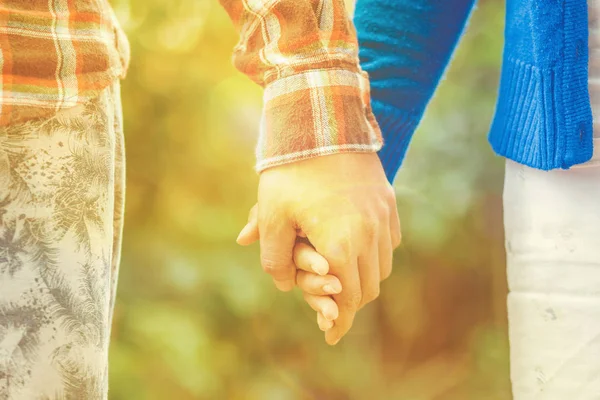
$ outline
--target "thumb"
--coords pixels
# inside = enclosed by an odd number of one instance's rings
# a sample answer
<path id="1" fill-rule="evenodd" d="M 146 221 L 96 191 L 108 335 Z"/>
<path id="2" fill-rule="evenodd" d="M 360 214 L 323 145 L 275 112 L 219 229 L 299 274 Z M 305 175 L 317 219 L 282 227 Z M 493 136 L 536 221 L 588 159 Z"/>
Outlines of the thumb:
<path id="1" fill-rule="evenodd" d="M 251 244 L 258 240 L 259 240 L 258 217 L 258 204 L 255 204 L 251 209 L 249 213 L 248 222 L 241 231 L 236 240 L 239 245 L 246 246 Z"/>

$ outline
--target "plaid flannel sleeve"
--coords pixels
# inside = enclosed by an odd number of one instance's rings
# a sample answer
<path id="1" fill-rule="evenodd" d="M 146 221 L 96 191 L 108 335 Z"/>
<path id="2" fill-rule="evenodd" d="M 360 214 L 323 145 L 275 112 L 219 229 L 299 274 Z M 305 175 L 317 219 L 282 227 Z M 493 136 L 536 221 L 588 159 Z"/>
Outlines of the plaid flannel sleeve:
<path id="1" fill-rule="evenodd" d="M 377 152 L 382 146 L 381 133 L 371 109 L 368 76 L 359 66 L 356 32 L 345 8 L 344 0 L 219 0 L 240 32 L 240 40 L 234 50 L 234 62 L 237 68 L 265 88 L 264 105 L 257 148 L 257 168 L 259 172 L 270 167 L 323 155 L 345 152 Z"/>

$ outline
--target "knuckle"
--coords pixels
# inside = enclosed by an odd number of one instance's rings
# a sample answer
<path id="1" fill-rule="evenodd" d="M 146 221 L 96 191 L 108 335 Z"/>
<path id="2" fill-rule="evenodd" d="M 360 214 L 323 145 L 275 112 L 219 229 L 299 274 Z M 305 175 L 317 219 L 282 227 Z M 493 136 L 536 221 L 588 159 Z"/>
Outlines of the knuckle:
<path id="1" fill-rule="evenodd" d="M 272 276 L 276 278 L 282 277 L 286 277 L 288 275 L 286 265 L 283 261 L 271 257 L 265 256 L 261 258 L 261 264 L 263 271 Z"/>
<path id="2" fill-rule="evenodd" d="M 382 202 L 379 207 L 378 212 L 379 220 L 383 223 L 387 223 L 389 220 L 391 214 L 391 210 L 389 204 L 385 203 Z"/>
<path id="3" fill-rule="evenodd" d="M 353 292 L 345 299 L 344 304 L 347 309 L 354 310 L 358 309 L 362 300 L 362 294 L 359 292 Z"/>
<path id="4" fill-rule="evenodd" d="M 394 204 L 396 203 L 396 196 L 394 188 L 391 184 L 388 183 L 387 187 L 384 193 L 386 199 L 390 202 Z"/>
<path id="5" fill-rule="evenodd" d="M 278 263 L 272 259 L 267 257 L 263 257 L 261 260 L 261 264 L 264 272 L 269 273 L 270 273 L 276 270 L 277 268 Z"/>
<path id="6" fill-rule="evenodd" d="M 339 240 L 339 242 L 336 247 L 343 253 L 341 254 L 347 254 L 352 248 L 352 243 L 350 239 L 349 235 L 345 235 L 344 237 Z"/>
<path id="7" fill-rule="evenodd" d="M 353 246 L 349 238 L 343 238 L 336 243 L 329 246 L 327 250 L 323 254 L 328 261 L 332 264 L 338 266 L 343 265 L 347 265 L 353 253 Z"/>
<path id="8" fill-rule="evenodd" d="M 345 253 L 347 254 L 342 254 L 334 256 L 328 258 L 330 269 L 329 274 L 337 275 L 339 278 L 339 274 L 344 274 L 352 263 L 350 256 L 349 258 L 349 253 Z"/>
<path id="9" fill-rule="evenodd" d="M 362 223 L 362 229 L 366 235 L 370 238 L 375 236 L 379 228 L 379 221 L 375 218 L 365 218 Z"/>
<path id="10" fill-rule="evenodd" d="M 380 289 L 378 285 L 365 291 L 363 296 L 362 301 L 365 304 L 370 302 L 378 298 L 380 294 Z"/>

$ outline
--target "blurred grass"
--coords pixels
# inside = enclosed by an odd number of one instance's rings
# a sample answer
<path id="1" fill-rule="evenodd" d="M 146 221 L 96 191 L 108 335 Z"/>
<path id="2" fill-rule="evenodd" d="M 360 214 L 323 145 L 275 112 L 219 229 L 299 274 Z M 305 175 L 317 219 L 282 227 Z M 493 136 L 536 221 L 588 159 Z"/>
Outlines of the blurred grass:
<path id="1" fill-rule="evenodd" d="M 123 87 L 128 164 L 126 230 L 111 353 L 111 400 L 221 399 L 232 400 L 388 400 L 510 400 L 505 308 L 505 281 L 501 207 L 502 161 L 493 156 L 485 138 L 493 111 L 502 45 L 503 1 L 481 0 L 449 72 L 417 133 L 396 184 L 405 242 L 396 254 L 394 275 L 384 283 L 381 299 L 362 311 L 350 335 L 337 348 L 326 347 L 312 312 L 297 295 L 277 293 L 259 267 L 258 247 L 240 248 L 233 242 L 255 200 L 257 177 L 253 171 L 253 151 L 261 108 L 261 89 L 233 69 L 229 59 L 238 36 L 218 2 L 211 0 L 114 0 L 115 9 L 130 37 L 134 61 Z"/>

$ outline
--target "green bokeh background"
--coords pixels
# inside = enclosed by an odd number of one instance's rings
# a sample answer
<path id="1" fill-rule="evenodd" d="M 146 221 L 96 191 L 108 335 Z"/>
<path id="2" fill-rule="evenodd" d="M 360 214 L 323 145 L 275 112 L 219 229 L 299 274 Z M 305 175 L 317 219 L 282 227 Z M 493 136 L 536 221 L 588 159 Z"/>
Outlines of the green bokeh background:
<path id="1" fill-rule="evenodd" d="M 319 399 L 328 400 L 510 400 L 505 299 L 506 292 L 501 207 L 503 161 L 493 155 L 485 139 L 494 107 L 501 55 L 504 10 L 502 1 L 481 0 L 452 64 L 417 133 L 395 185 L 403 228 L 404 244 L 396 253 L 393 277 L 383 283 L 381 298 L 361 311 L 353 331 L 335 348 L 326 347 L 314 315 L 298 294 L 277 293 L 268 277 L 260 270 L 258 247 L 240 248 L 234 241 L 256 199 L 257 176 L 253 170 L 253 153 L 261 107 L 261 89 L 233 68 L 230 55 L 238 35 L 217 0 L 114 0 L 113 5 L 131 40 L 133 61 L 123 88 L 127 147 L 128 179 L 125 240 L 111 348 L 111 400 L 186 400 L 190 399 L 273 400 Z"/>

